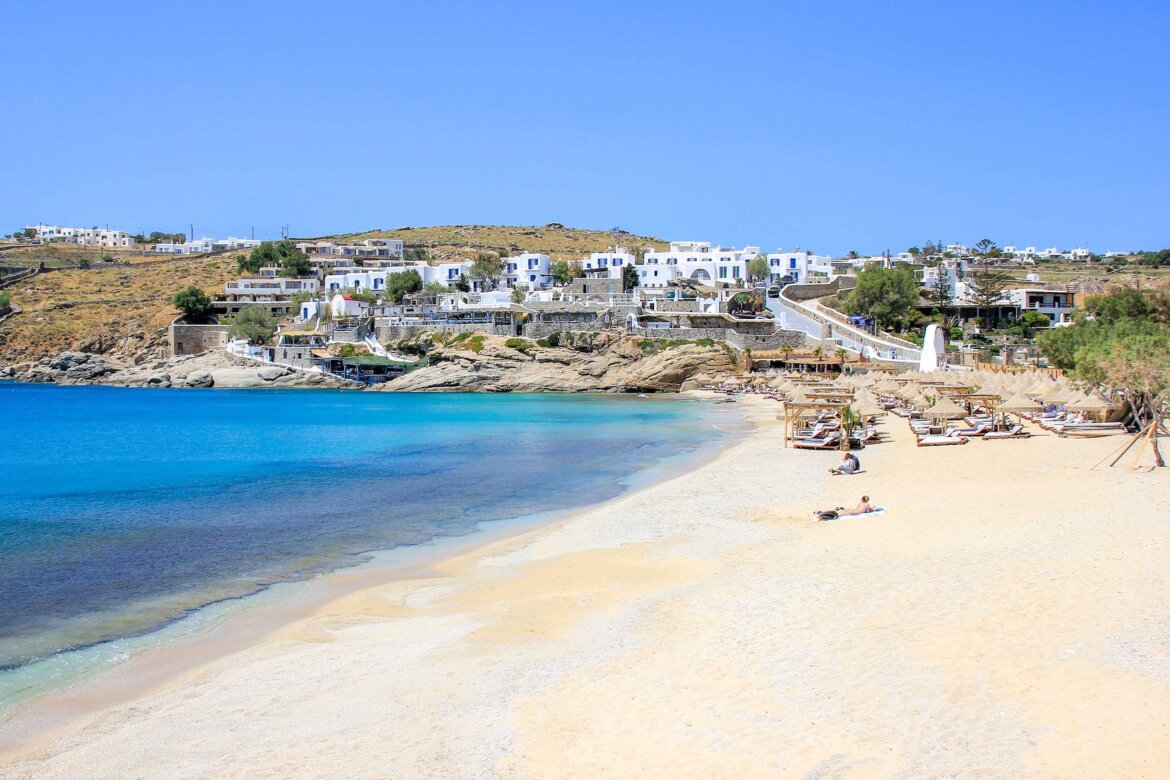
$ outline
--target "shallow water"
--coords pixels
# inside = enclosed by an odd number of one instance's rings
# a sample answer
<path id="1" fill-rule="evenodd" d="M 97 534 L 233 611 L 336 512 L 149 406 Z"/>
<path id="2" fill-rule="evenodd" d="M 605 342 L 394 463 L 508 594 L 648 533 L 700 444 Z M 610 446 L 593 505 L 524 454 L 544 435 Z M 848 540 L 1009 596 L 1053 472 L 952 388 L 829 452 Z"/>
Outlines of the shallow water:
<path id="1" fill-rule="evenodd" d="M 584 505 L 619 495 L 641 470 L 724 437 L 707 405 L 679 399 L 596 396 L 359 393 L 334 391 L 192 391 L 20 385 L 0 383 L 0 409 L 7 445 L 0 450 L 0 666 L 17 667 L 70 650 L 152 631 L 207 604 L 253 593 L 272 583 L 297 579 L 362 560 L 362 553 L 469 533 L 492 522 Z"/>

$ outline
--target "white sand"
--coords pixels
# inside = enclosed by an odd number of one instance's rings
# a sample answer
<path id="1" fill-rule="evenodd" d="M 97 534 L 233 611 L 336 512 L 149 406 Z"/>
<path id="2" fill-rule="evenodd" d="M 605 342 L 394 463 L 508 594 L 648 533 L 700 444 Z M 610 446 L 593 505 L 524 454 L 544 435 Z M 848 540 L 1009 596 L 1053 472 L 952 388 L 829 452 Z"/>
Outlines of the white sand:
<path id="1" fill-rule="evenodd" d="M 445 577 L 391 583 L 352 594 L 240 651 L 205 664 L 130 702 L 84 718 L 3 759 L 4 777 L 795 777 L 1167 777 L 1170 771 L 1170 477 L 1088 469 L 1118 440 L 1068 441 L 1049 436 L 918 450 L 900 419 L 885 423 L 897 440 L 861 452 L 866 474 L 828 477 L 840 454 L 782 450 L 771 404 L 758 433 L 703 467 L 548 528 L 462 556 L 439 567 Z M 890 510 L 883 518 L 812 523 L 811 509 L 855 501 L 863 491 Z"/>

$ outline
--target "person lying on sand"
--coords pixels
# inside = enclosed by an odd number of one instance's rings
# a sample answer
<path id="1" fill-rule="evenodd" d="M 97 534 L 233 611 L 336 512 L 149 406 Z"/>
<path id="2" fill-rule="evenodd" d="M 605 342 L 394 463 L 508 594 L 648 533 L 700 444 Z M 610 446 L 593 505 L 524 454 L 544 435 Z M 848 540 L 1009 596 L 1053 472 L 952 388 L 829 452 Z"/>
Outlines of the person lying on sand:
<path id="1" fill-rule="evenodd" d="M 838 475 L 850 475 L 856 472 L 859 468 L 859 461 L 852 452 L 847 452 L 843 457 L 841 464 L 837 467 L 829 470 L 831 474 Z"/>
<path id="2" fill-rule="evenodd" d="M 871 504 L 868 496 L 862 496 L 860 502 L 852 510 L 847 510 L 842 507 L 838 507 L 834 510 L 820 511 L 816 511 L 817 519 L 822 521 L 835 519 L 840 517 L 866 514 L 875 510 Z"/>

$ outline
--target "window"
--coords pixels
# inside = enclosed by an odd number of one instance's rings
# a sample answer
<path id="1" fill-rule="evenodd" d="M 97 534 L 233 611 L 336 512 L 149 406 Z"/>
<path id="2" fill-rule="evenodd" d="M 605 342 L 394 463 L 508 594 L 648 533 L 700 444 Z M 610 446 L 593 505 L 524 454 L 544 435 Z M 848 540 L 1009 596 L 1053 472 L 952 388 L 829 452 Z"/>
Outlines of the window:
<path id="1" fill-rule="evenodd" d="M 790 263 L 789 267 L 792 269 L 796 269 L 796 260 L 797 259 L 794 258 L 790 259 Z"/>
<path id="2" fill-rule="evenodd" d="M 727 270 L 728 270 L 726 266 L 720 266 L 718 270 L 718 278 L 727 278 Z"/>

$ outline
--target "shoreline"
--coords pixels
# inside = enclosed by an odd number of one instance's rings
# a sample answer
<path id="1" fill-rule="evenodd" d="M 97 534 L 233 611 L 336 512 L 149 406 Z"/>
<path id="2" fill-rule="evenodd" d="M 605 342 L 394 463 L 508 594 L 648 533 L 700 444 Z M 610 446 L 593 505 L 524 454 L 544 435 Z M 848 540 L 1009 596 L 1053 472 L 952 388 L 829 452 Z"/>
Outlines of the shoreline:
<path id="1" fill-rule="evenodd" d="M 421 543 L 355 552 L 362 560 L 302 579 L 276 581 L 258 591 L 205 604 L 146 633 L 67 650 L 57 655 L 70 655 L 126 642 L 153 642 L 148 646 L 132 650 L 123 660 L 82 673 L 78 677 L 46 691 L 35 693 L 0 708 L 0 765 L 33 749 L 21 742 L 42 743 L 77 722 L 113 706 L 121 705 L 160 689 L 203 666 L 262 642 L 266 636 L 316 615 L 320 611 L 364 591 L 402 582 L 444 578 L 444 565 L 505 545 L 522 544 L 528 537 L 573 521 L 577 517 L 686 475 L 738 445 L 755 427 L 744 414 L 723 430 L 723 439 L 699 443 L 693 450 L 655 462 L 623 479 L 624 492 L 596 503 L 484 523 L 470 534 L 437 536 Z M 714 394 L 694 391 L 672 394 L 699 402 L 713 400 Z M 349 389 L 345 388 L 271 388 L 288 390 Z M 218 388 L 228 390 L 255 388 Z"/>
<path id="2" fill-rule="evenodd" d="M 464 552 L 415 577 L 354 591 L 240 649 L 4 756 L 6 772 L 16 777 L 233 774 L 507 777 L 592 776 L 915 776 L 962 775 L 1062 777 L 1163 776 L 1170 750 L 1170 530 L 1162 518 L 1170 509 L 1166 475 L 1089 469 L 1116 441 L 1049 437 L 918 449 L 901 419 L 883 425 L 892 440 L 861 452 L 865 472 L 846 478 L 826 474 L 841 454 L 781 449 L 775 403 L 743 402 L 756 425 L 743 439 L 700 467 L 534 531 Z M 863 491 L 888 510 L 883 518 L 823 523 L 808 520 L 812 508 L 854 499 Z"/>

